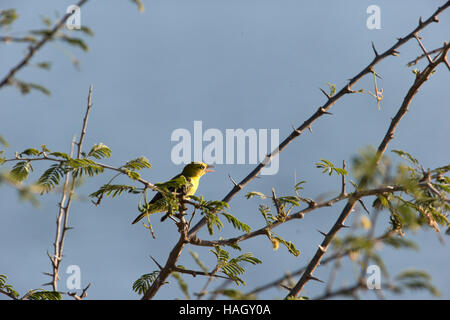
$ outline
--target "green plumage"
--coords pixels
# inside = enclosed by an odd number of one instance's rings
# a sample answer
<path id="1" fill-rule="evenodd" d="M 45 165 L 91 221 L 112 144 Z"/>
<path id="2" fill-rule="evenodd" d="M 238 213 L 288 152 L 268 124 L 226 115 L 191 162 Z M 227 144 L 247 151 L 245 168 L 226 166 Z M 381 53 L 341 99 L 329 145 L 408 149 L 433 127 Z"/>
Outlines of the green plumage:
<path id="1" fill-rule="evenodd" d="M 184 189 L 186 196 L 194 195 L 198 187 L 200 178 L 207 172 L 211 172 L 207 169 L 212 167 L 200 162 L 194 162 L 185 166 L 182 172 L 166 182 L 157 186 L 167 188 L 168 191 L 173 192 L 177 191 L 180 187 Z M 169 210 L 169 204 L 166 198 L 159 192 L 158 192 L 149 203 L 150 205 L 147 211 L 140 214 L 132 223 L 133 225 L 146 216 L 152 214 L 162 212 L 167 212 L 167 214 L 160 219 L 163 221 L 172 213 Z"/>

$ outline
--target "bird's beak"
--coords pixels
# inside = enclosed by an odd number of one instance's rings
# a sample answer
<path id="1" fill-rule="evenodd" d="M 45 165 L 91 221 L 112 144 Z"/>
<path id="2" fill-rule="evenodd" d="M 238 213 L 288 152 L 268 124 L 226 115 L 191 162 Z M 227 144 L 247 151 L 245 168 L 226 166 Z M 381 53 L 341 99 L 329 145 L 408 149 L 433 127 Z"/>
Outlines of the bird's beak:
<path id="1" fill-rule="evenodd" d="M 210 168 L 214 168 L 214 166 L 210 165 L 209 165 L 205 168 L 205 172 L 213 172 L 215 171 Z"/>

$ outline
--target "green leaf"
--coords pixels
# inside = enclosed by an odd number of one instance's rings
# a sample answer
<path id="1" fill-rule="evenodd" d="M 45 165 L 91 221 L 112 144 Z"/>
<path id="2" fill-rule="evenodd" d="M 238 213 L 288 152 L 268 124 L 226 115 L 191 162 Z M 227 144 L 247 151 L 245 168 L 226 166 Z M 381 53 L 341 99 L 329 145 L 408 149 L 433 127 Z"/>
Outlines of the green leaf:
<path id="1" fill-rule="evenodd" d="M 13 289 L 12 285 L 7 284 L 8 277 L 6 275 L 0 274 L 0 289 L 4 290 L 7 294 L 13 297 L 17 298 L 19 297 L 19 293 Z"/>
<path id="2" fill-rule="evenodd" d="M 383 243 L 384 243 L 397 249 L 404 248 L 412 249 L 417 250 L 419 249 L 418 245 L 414 242 L 413 241 L 402 238 L 396 237 L 391 237 L 383 239 Z"/>
<path id="3" fill-rule="evenodd" d="M 50 95 L 51 93 L 48 89 L 41 85 L 34 83 L 29 83 L 16 79 L 14 79 L 14 84 L 20 91 L 23 95 L 25 95 L 31 92 L 32 88 L 33 89 L 37 90 L 47 95 Z"/>
<path id="4" fill-rule="evenodd" d="M 61 293 L 56 291 L 49 291 L 41 289 L 34 289 L 29 291 L 26 295 L 26 296 L 28 300 L 61 300 L 62 298 Z"/>
<path id="5" fill-rule="evenodd" d="M 0 135 L 0 144 L 4 146 L 6 148 L 10 147 L 9 146 L 8 142 Z"/>
<path id="6" fill-rule="evenodd" d="M 396 278 L 398 280 L 417 279 L 431 280 L 431 279 L 430 275 L 426 272 L 422 270 L 409 269 L 409 270 L 404 271 L 397 275 Z"/>
<path id="7" fill-rule="evenodd" d="M 274 221 L 273 217 L 270 214 L 270 209 L 268 206 L 264 205 L 260 204 L 262 205 L 259 205 L 258 210 L 262 215 L 265 220 L 267 225 L 271 225 Z"/>
<path id="8" fill-rule="evenodd" d="M 151 166 L 147 158 L 142 156 L 142 157 L 137 158 L 129 161 L 123 166 L 121 167 L 123 168 L 131 170 L 140 170 L 146 168 L 150 168 Z"/>
<path id="9" fill-rule="evenodd" d="M 139 191 L 136 187 L 128 185 L 118 185 L 104 184 L 100 189 L 95 192 L 90 194 L 89 196 L 98 198 L 104 195 L 108 196 L 112 195 L 113 198 L 118 195 L 120 195 L 124 192 L 130 193 L 133 194 L 138 194 L 142 191 Z"/>
<path id="10" fill-rule="evenodd" d="M 209 273 L 209 271 L 207 267 L 205 265 L 200 259 L 197 253 L 191 250 L 189 250 L 189 252 L 192 257 L 196 263 L 202 270 L 203 272 L 208 273 Z"/>
<path id="11" fill-rule="evenodd" d="M 70 156 L 68 154 L 60 152 L 53 152 L 49 154 L 52 155 L 56 157 L 65 158 L 63 159 L 69 160 L 70 158 Z"/>
<path id="12" fill-rule="evenodd" d="M 249 233 L 251 230 L 250 226 L 242 222 L 232 215 L 228 213 L 224 212 L 221 212 L 221 213 L 228 221 L 230 223 L 234 226 L 233 227 L 244 232 Z"/>
<path id="13" fill-rule="evenodd" d="M 88 154 L 88 157 L 93 157 L 97 159 L 108 158 L 110 157 L 112 152 L 111 152 L 110 148 L 103 144 L 104 143 L 98 143 L 100 144 L 95 144 L 91 149 Z"/>
<path id="14" fill-rule="evenodd" d="M 270 198 L 264 194 L 260 192 L 252 191 L 254 192 L 250 192 L 246 194 L 246 198 L 249 199 L 252 197 L 257 196 L 258 196 L 262 199 L 265 199 Z"/>
<path id="15" fill-rule="evenodd" d="M 77 38 L 65 36 L 61 36 L 63 37 L 58 38 L 65 42 L 73 46 L 77 46 L 78 47 L 84 51 L 89 51 L 89 47 L 86 44 L 81 38 Z"/>
<path id="16" fill-rule="evenodd" d="M 80 177 L 87 174 L 88 175 L 92 177 L 93 176 L 101 173 L 104 172 L 104 168 L 99 165 L 93 161 L 89 159 L 69 159 L 66 163 L 69 168 L 73 171 L 73 176 L 76 177 Z"/>
<path id="17" fill-rule="evenodd" d="M 21 157 L 23 155 L 34 156 L 38 156 L 42 153 L 38 150 L 33 148 L 28 148 L 30 149 L 27 149 L 20 153 Z"/>
<path id="18" fill-rule="evenodd" d="M 296 257 L 298 257 L 300 254 L 300 252 L 291 241 L 287 241 L 280 237 L 281 236 L 276 235 L 272 237 L 274 238 L 284 245 L 288 250 L 290 253 Z"/>
<path id="19" fill-rule="evenodd" d="M 399 274 L 395 279 L 400 283 L 400 287 L 401 287 L 413 290 L 426 290 L 430 292 L 434 296 L 440 296 L 440 293 L 438 289 L 431 284 L 431 278 L 428 273 L 424 271 L 411 269 L 412 270 L 407 270 Z"/>
<path id="20" fill-rule="evenodd" d="M 303 186 L 304 183 L 305 185 L 306 181 L 302 180 L 304 181 L 301 181 L 295 184 L 295 188 L 294 186 L 295 191 L 302 190 L 304 189 Z"/>
<path id="21" fill-rule="evenodd" d="M 0 13 L 0 26 L 6 26 L 12 24 L 18 17 L 18 15 L 15 9 L 8 9 L 6 10 L 1 10 Z"/>
<path id="22" fill-rule="evenodd" d="M 255 300 L 258 298 L 254 295 L 251 295 L 245 294 L 239 290 L 233 289 L 223 289 L 225 290 L 220 290 L 215 292 L 223 295 L 231 299 L 236 300 Z"/>
<path id="23" fill-rule="evenodd" d="M 335 167 L 333 163 L 325 159 L 321 159 L 320 158 L 321 162 L 316 163 L 316 168 L 324 169 L 322 171 L 322 173 L 328 173 L 330 177 L 334 171 L 335 172 L 339 175 L 344 176 L 345 176 L 348 174 L 346 170 L 342 168 L 339 168 Z"/>
<path id="24" fill-rule="evenodd" d="M 50 90 L 49 90 L 43 86 L 35 83 L 28 83 L 28 86 L 32 89 L 38 90 L 39 91 L 48 96 L 52 94 L 51 93 Z"/>
<path id="25" fill-rule="evenodd" d="M 37 183 L 39 186 L 43 187 L 43 190 L 41 194 L 43 193 L 47 193 L 54 189 L 60 182 L 61 178 L 63 177 L 65 173 L 65 169 L 59 164 L 54 164 L 42 174 Z"/>
<path id="26" fill-rule="evenodd" d="M 140 174 L 138 172 L 132 171 L 127 171 L 127 175 L 133 180 L 138 180 L 140 178 Z"/>
<path id="27" fill-rule="evenodd" d="M 36 64 L 37 67 L 45 70 L 50 70 L 51 66 L 51 62 L 45 61 L 46 62 L 41 62 Z"/>
<path id="28" fill-rule="evenodd" d="M 329 96 L 332 97 L 336 92 L 336 86 L 335 84 L 331 84 L 328 82 L 327 84 L 330 90 Z"/>
<path id="29" fill-rule="evenodd" d="M 245 270 L 240 264 L 246 262 L 254 265 L 262 263 L 258 258 L 254 257 L 251 253 L 246 253 L 234 258 L 230 259 L 229 254 L 226 250 L 221 249 L 219 246 L 215 246 L 214 250 L 209 250 L 217 257 L 217 270 L 220 270 L 229 277 L 234 280 L 237 285 L 246 283 L 238 276 L 244 274 Z"/>
<path id="30" fill-rule="evenodd" d="M 189 300 L 190 298 L 190 296 L 188 290 L 188 286 L 186 282 L 183 279 L 179 272 L 173 272 L 171 275 L 176 279 L 180 289 L 183 293 L 186 299 Z"/>
<path id="31" fill-rule="evenodd" d="M 157 278 L 160 272 L 158 271 L 154 271 L 151 273 L 142 275 L 142 276 L 133 283 L 132 289 L 139 294 L 143 294 L 149 289 L 152 284 Z"/>
<path id="32" fill-rule="evenodd" d="M 216 214 L 212 212 L 208 211 L 204 211 L 205 217 L 206 218 L 208 231 L 210 235 L 213 235 L 214 231 L 214 227 L 217 227 L 218 231 L 219 229 L 220 231 L 223 226 L 222 222 L 220 220 Z"/>
<path id="33" fill-rule="evenodd" d="M 82 27 L 78 30 L 90 36 L 94 36 L 94 33 L 89 27 L 85 26 L 80 26 Z"/>
<path id="34" fill-rule="evenodd" d="M 419 166 L 419 161 L 410 154 L 407 152 L 400 150 L 392 150 L 393 153 L 395 153 L 404 159 L 405 159 L 417 167 Z"/>
<path id="35" fill-rule="evenodd" d="M 28 177 L 29 173 L 33 170 L 31 165 L 29 161 L 21 161 L 16 164 L 10 172 L 10 174 L 11 178 L 18 182 L 22 182 L 23 181 Z"/>

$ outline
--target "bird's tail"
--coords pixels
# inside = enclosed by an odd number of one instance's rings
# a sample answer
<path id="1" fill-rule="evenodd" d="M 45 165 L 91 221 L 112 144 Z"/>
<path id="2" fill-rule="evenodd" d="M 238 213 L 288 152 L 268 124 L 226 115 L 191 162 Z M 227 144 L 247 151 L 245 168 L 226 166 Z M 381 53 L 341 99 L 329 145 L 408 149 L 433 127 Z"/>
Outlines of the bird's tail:
<path id="1" fill-rule="evenodd" d="M 149 214 L 149 212 L 143 212 L 145 213 L 141 213 L 132 223 L 133 224 L 135 224 L 143 218 Z"/>
<path id="2" fill-rule="evenodd" d="M 164 221 L 169 217 L 170 213 L 168 211 L 161 219 L 160 221 L 163 222 Z"/>

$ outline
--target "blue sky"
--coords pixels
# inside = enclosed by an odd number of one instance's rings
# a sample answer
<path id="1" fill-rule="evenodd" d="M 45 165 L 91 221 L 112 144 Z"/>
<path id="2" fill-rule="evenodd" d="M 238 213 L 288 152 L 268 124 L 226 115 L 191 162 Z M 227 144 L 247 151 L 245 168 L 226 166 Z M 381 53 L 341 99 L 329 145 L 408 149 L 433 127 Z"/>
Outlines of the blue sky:
<path id="1" fill-rule="evenodd" d="M 52 150 L 68 151 L 73 134 L 79 135 L 89 86 L 94 85 L 93 102 L 85 144 L 86 148 L 101 141 L 112 149 L 111 165 L 119 166 L 130 159 L 146 155 L 153 167 L 142 174 L 148 181 L 161 182 L 173 176 L 182 169 L 171 161 L 170 154 L 175 143 L 169 140 L 173 131 L 182 127 L 193 132 L 194 120 L 201 120 L 205 129 L 278 129 L 282 139 L 312 114 L 325 100 L 318 87 L 327 88 L 328 81 L 341 87 L 373 59 L 372 40 L 380 53 L 416 27 L 419 16 L 429 17 L 443 1 L 297 1 L 239 0 L 143 1 L 146 10 L 141 14 L 129 0 L 88 1 L 81 11 L 81 22 L 93 30 L 96 36 L 85 39 L 90 48 L 88 53 L 54 43 L 47 44 L 31 62 L 52 61 L 51 71 L 29 67 L 19 72 L 18 79 L 39 82 L 52 91 L 50 98 L 36 91 L 22 97 L 14 88 L 1 89 L 0 134 L 10 142 L 9 154 L 45 144 Z M 278 174 L 255 180 L 230 203 L 230 212 L 256 228 L 264 223 L 257 211 L 259 200 L 245 200 L 245 192 L 254 190 L 269 193 L 273 186 L 278 194 L 291 194 L 296 172 L 297 180 L 306 180 L 305 196 L 315 198 L 325 192 L 339 192 L 339 178 L 323 175 L 313 165 L 323 157 L 339 165 L 344 159 L 349 163 L 358 150 L 368 145 L 378 145 L 415 76 L 405 64 L 421 53 L 416 43 L 412 41 L 400 48 L 400 56 L 386 59 L 376 67 L 384 97 L 379 111 L 373 98 L 364 94 L 345 96 L 332 109 L 332 116 L 322 118 L 281 154 Z M 106 200 L 96 208 L 85 197 L 108 180 L 111 174 L 87 180 L 79 190 L 80 199 L 71 207 L 70 224 L 74 229 L 67 234 L 62 271 L 70 265 L 80 265 L 83 286 L 90 282 L 89 297 L 97 299 L 138 299 L 130 286 L 139 276 L 157 269 L 148 255 L 163 263 L 178 237 L 175 224 L 154 222 L 156 241 L 143 226 L 130 224 L 137 214 L 137 198 L 132 196 Z M 51 270 L 46 251 L 52 249 L 59 194 L 42 197 L 39 209 L 20 201 L 14 190 L 0 186 L 0 270 L 21 293 L 49 281 L 42 273 Z M 431 80 L 422 87 L 387 150 L 401 149 L 412 153 L 428 168 L 446 165 L 450 156 L 448 135 L 450 73 L 441 66 Z M 340 205 L 312 214 L 275 231 L 295 243 L 302 254 L 296 259 L 283 248 L 275 252 L 267 239 L 256 238 L 242 244 L 243 251 L 250 251 L 263 261 L 262 265 L 248 267 L 245 291 L 308 263 L 322 237 L 315 229 L 328 230 L 340 211 Z M 392 276 L 411 267 L 428 270 L 444 298 L 450 299 L 448 266 L 450 262 L 449 245 L 442 245 L 433 230 L 407 235 L 419 243 L 420 252 L 396 251 L 384 248 L 382 253 Z M 11 30 L 12 35 L 23 35 L 24 31 L 41 27 L 41 16 L 61 16 L 71 1 L 1 1 L 0 9 L 17 8 L 20 17 Z M 197 193 L 208 199 L 221 199 L 232 187 L 228 174 L 238 181 L 251 171 L 254 165 L 218 164 L 215 173 L 204 177 Z M 422 34 L 426 49 L 438 48 L 448 37 L 450 14 L 447 10 L 440 17 L 441 23 L 429 26 Z M 2 76 L 23 57 L 25 46 L 0 44 L 0 72 Z M 381 30 L 369 30 L 366 26 L 367 6 L 377 4 L 381 10 Z M 171 284 L 163 287 L 156 297 L 162 300 L 183 297 L 172 277 Z M 192 247 L 210 267 L 214 267 L 214 258 L 207 249 Z M 323 292 L 323 284 L 309 283 L 304 294 L 312 297 Z M 353 270 L 347 265 L 337 283 L 351 282 Z M 285 292 L 274 289 L 259 296 L 268 299 L 283 297 Z M 354 89 L 364 88 L 373 91 L 372 79 L 366 76 Z M 79 71 L 74 68 L 65 50 L 70 50 L 80 61 Z M 196 267 L 186 250 L 179 262 L 188 267 Z M 205 284 L 185 277 L 194 293 Z M 426 293 L 412 292 L 402 298 L 430 298 Z M 327 279 L 329 268 L 319 268 L 316 275 Z M 227 226 L 220 236 L 227 237 L 237 233 Z M 387 227 L 387 213 L 380 220 L 380 231 Z M 61 290 L 65 290 L 66 275 L 62 273 Z M 36 166 L 35 178 L 43 167 Z M 199 236 L 209 238 L 205 229 Z"/>

